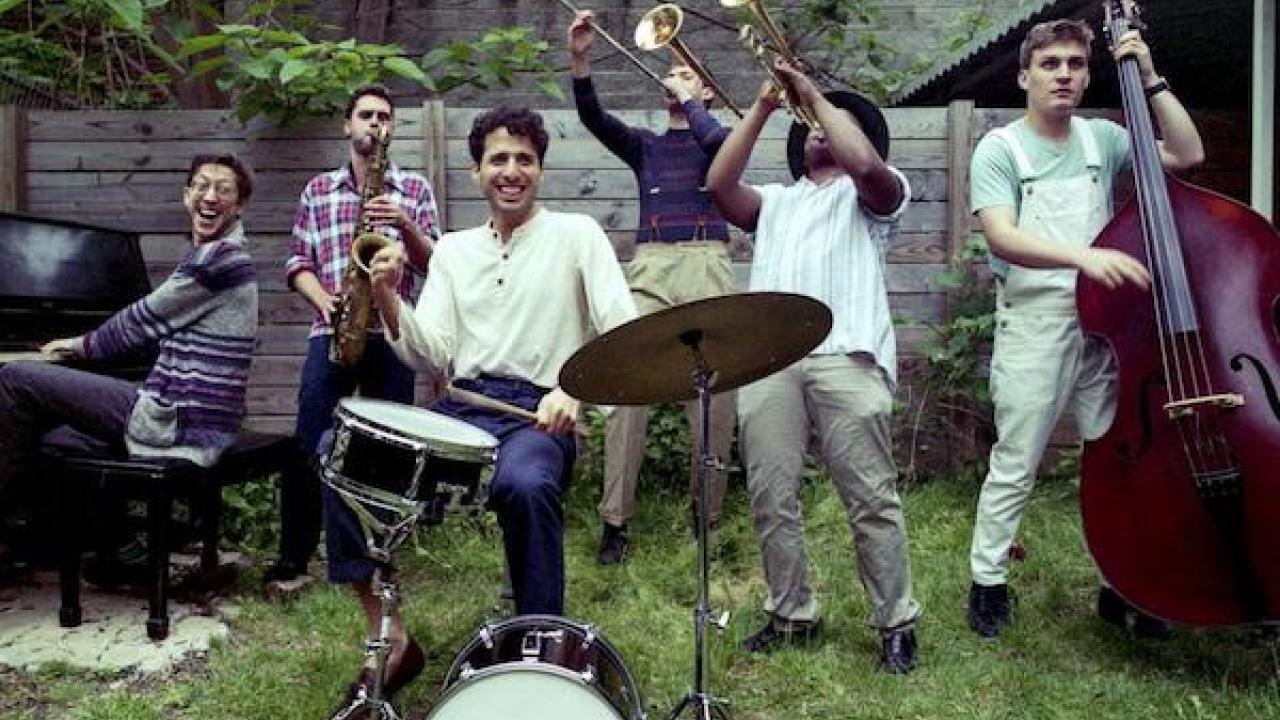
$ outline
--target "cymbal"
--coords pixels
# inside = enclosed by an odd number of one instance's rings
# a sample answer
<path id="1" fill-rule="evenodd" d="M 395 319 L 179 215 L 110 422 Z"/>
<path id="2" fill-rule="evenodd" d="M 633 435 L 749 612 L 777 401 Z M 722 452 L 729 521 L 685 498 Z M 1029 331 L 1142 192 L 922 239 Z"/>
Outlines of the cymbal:
<path id="1" fill-rule="evenodd" d="M 644 405 L 697 399 L 693 372 L 697 365 L 694 347 L 699 351 L 711 376 L 708 386 L 712 393 L 726 392 L 776 372 L 804 357 L 826 337 L 832 327 L 832 313 L 823 303 L 804 295 L 768 292 L 730 294 L 675 306 L 625 323 L 581 347 L 563 366 L 558 379 L 563 391 L 584 402 L 612 405 Z"/>

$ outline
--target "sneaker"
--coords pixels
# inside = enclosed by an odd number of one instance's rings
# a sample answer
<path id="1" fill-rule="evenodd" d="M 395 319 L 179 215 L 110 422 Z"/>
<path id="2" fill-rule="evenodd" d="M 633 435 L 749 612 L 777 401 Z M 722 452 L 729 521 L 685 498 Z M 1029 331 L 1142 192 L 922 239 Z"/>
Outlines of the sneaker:
<path id="1" fill-rule="evenodd" d="M 1162 641 L 1168 640 L 1172 634 L 1172 627 L 1169 623 L 1145 613 L 1128 603 L 1114 589 L 1104 586 L 1099 589 L 1097 600 L 1097 614 L 1103 620 L 1128 632 L 1137 639 Z"/>
<path id="2" fill-rule="evenodd" d="M 621 563 L 626 557 L 628 546 L 626 531 L 626 526 L 615 526 L 604 522 L 601 539 L 597 554 L 597 560 L 600 565 L 607 566 Z"/>
<path id="3" fill-rule="evenodd" d="M 915 667 L 916 662 L 917 642 L 913 629 L 908 628 L 886 632 L 882 636 L 882 640 L 879 669 L 883 672 L 891 674 L 909 674 Z"/>
<path id="4" fill-rule="evenodd" d="M 741 645 L 743 649 L 751 653 L 766 654 L 789 646 L 793 647 L 812 644 L 820 637 L 821 620 L 786 630 L 777 628 L 771 618 L 760 630 L 746 638 Z"/>
<path id="5" fill-rule="evenodd" d="M 983 638 L 993 638 L 999 635 L 1004 626 L 1011 622 L 1011 603 L 1007 584 L 986 586 L 973 583 L 969 595 L 968 616 L 968 625 Z"/>

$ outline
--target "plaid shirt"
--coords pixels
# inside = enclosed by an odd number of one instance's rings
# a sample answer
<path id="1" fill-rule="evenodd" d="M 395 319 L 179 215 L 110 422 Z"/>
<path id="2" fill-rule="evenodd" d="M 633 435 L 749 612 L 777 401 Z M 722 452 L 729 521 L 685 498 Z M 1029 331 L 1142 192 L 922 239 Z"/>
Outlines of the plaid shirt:
<path id="1" fill-rule="evenodd" d="M 361 205 L 359 189 L 348 164 L 333 171 L 315 176 L 303 190 L 295 217 L 289 251 L 285 264 L 286 283 L 291 287 L 297 273 L 311 271 L 329 294 L 337 294 L 347 269 L 351 246 Z M 384 178 L 384 192 L 402 207 L 432 244 L 439 239 L 440 231 L 437 207 L 431 187 L 424 177 L 416 173 L 403 171 L 391 162 Z M 405 300 L 412 302 L 417 273 L 406 273 L 399 290 Z M 334 332 L 317 311 L 310 333 L 311 337 Z M 379 231 L 395 240 L 400 241 L 400 229 L 384 225 Z M 370 324 L 371 330 L 381 332 L 381 319 L 375 312 Z"/>

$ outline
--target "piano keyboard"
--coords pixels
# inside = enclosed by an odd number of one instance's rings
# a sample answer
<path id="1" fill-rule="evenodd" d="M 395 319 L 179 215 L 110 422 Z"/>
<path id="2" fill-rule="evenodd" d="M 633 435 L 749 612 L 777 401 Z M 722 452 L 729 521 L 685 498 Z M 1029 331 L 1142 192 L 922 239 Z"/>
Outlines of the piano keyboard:
<path id="1" fill-rule="evenodd" d="M 60 354 L 47 354 L 36 351 L 0 351 L 0 365 L 23 360 L 54 363 L 63 362 L 64 356 Z"/>

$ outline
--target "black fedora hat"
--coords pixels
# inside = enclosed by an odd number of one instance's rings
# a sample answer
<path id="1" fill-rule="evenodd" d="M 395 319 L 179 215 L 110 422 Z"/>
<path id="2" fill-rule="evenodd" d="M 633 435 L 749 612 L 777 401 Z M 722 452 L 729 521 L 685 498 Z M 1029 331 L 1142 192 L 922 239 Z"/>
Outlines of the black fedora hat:
<path id="1" fill-rule="evenodd" d="M 889 132 L 886 121 L 881 111 L 872 101 L 855 92 L 838 90 L 824 93 L 824 97 L 837 107 L 851 112 L 856 119 L 862 130 L 883 159 L 887 159 L 889 147 Z M 797 179 L 805 174 L 804 144 L 808 134 L 808 126 L 795 121 L 790 129 L 787 141 L 787 159 L 792 176 Z"/>

